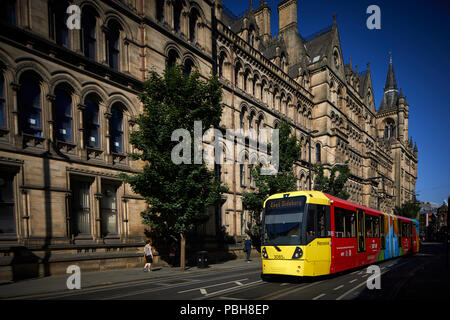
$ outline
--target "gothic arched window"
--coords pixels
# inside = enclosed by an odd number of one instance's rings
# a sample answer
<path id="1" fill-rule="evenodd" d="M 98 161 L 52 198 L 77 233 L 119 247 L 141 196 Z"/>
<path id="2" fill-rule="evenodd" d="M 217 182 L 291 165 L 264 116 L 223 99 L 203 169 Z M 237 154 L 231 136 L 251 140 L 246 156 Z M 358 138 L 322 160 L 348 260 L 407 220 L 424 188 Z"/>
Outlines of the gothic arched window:
<path id="1" fill-rule="evenodd" d="M 85 102 L 84 121 L 83 119 L 84 124 L 85 142 L 87 147 L 100 148 L 99 133 L 100 133 L 99 112 L 98 99 L 91 96 L 86 99 Z"/>
<path id="2" fill-rule="evenodd" d="M 56 88 L 55 91 L 55 109 L 54 111 L 56 124 L 55 131 L 56 129 L 55 135 L 57 140 L 67 142 L 72 142 L 73 137 L 72 134 L 72 99 L 70 93 L 66 90 L 62 88 Z"/>
<path id="3" fill-rule="evenodd" d="M 169 69 L 175 66 L 176 63 L 179 58 L 179 56 L 176 50 L 171 49 L 170 51 L 169 49 L 168 55 L 167 66 Z"/>
<path id="4" fill-rule="evenodd" d="M 5 126 L 6 128 L 6 107 L 5 80 L 3 74 L 0 74 L 0 127 L 4 128 Z"/>
<path id="5" fill-rule="evenodd" d="M 197 23 L 199 18 L 199 14 L 197 9 L 195 8 L 193 8 L 190 13 L 189 20 L 189 38 L 191 42 L 195 42 L 193 41 L 197 40 L 197 33 L 196 35 L 197 29 L 196 31 Z"/>
<path id="6" fill-rule="evenodd" d="M 83 8 L 81 19 L 82 35 L 82 46 L 84 55 L 88 58 L 94 60 L 96 59 L 96 19 L 97 15 L 94 10 L 89 7 Z"/>
<path id="7" fill-rule="evenodd" d="M 23 133 L 30 134 L 35 136 L 42 137 L 42 129 L 41 114 L 42 110 L 41 105 L 41 90 L 39 80 L 34 76 L 30 74 L 22 75 L 20 82 L 20 87 L 18 97 L 19 113 L 20 111 L 21 130 Z"/>
<path id="8" fill-rule="evenodd" d="M 194 64 L 192 60 L 191 59 L 187 59 L 185 62 L 184 69 L 184 71 L 186 75 L 190 75 L 194 66 Z"/>
<path id="9" fill-rule="evenodd" d="M 121 25 L 116 21 L 113 20 L 108 23 L 108 30 L 106 35 L 107 57 L 108 63 L 110 67 L 116 70 L 120 70 L 120 42 L 119 44 Z"/>
<path id="10" fill-rule="evenodd" d="M 164 0 L 156 0 L 156 18 L 159 22 L 163 22 L 164 20 Z"/>
<path id="11" fill-rule="evenodd" d="M 181 17 L 183 5 L 181 0 L 177 0 L 179 1 L 175 1 L 173 10 L 174 12 L 174 28 L 176 32 L 180 31 L 181 29 Z"/>
<path id="12" fill-rule="evenodd" d="M 50 38 L 54 40 L 57 44 L 68 48 L 70 47 L 69 40 L 69 30 L 66 24 L 68 16 L 66 12 L 67 8 L 69 7 L 69 3 L 66 1 L 49 1 L 49 22 Z"/>
<path id="13" fill-rule="evenodd" d="M 0 10 L 0 19 L 11 25 L 15 26 L 17 25 L 16 10 L 16 1 L 14 0 L 2 0 L 2 10 Z"/>
<path id="14" fill-rule="evenodd" d="M 316 163 L 320 163 L 321 161 L 321 148 L 320 144 L 316 144 Z"/>
<path id="15" fill-rule="evenodd" d="M 111 111 L 110 126 L 110 136 L 111 152 L 119 153 L 123 153 L 123 111 L 122 107 L 121 107 L 116 104 L 112 107 Z"/>
<path id="16" fill-rule="evenodd" d="M 223 77 L 223 70 L 226 57 L 226 54 L 223 52 L 221 52 L 219 58 L 219 65 L 218 67 L 219 77 Z"/>

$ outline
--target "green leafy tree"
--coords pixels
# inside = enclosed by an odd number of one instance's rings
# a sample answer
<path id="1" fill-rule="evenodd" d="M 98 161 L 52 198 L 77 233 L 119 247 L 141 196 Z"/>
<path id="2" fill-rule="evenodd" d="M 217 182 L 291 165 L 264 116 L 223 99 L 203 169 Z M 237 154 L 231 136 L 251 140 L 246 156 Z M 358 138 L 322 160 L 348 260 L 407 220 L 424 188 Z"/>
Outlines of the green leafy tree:
<path id="1" fill-rule="evenodd" d="M 261 175 L 261 165 L 255 166 L 250 173 L 255 182 L 256 192 L 244 192 L 242 196 L 244 210 L 250 210 L 251 220 L 248 224 L 248 228 L 247 232 L 251 238 L 254 245 L 258 248 L 260 247 L 261 229 L 261 215 L 263 208 L 264 201 L 271 195 L 276 193 L 294 191 L 296 190 L 296 178 L 294 174 L 293 167 L 294 163 L 301 156 L 301 145 L 295 135 L 291 135 L 291 129 L 289 123 L 282 121 L 279 127 L 279 166 L 278 173 L 274 175 Z"/>
<path id="2" fill-rule="evenodd" d="M 347 165 L 337 165 L 332 168 L 329 177 L 325 176 L 324 171 L 323 165 L 314 165 L 314 171 L 316 175 L 314 190 L 321 191 L 328 194 L 335 196 L 341 199 L 347 200 L 350 196 L 346 190 L 345 184 L 350 176 L 351 175 L 350 170 Z"/>
<path id="3" fill-rule="evenodd" d="M 177 129 L 187 129 L 192 137 L 194 133 L 194 121 L 202 121 L 202 133 L 212 126 L 217 127 L 220 121 L 222 112 L 221 95 L 221 86 L 216 76 L 212 76 L 206 81 L 200 80 L 200 75 L 196 69 L 191 75 L 184 74 L 180 67 L 176 66 L 167 70 L 161 75 L 153 71 L 149 75 L 149 79 L 144 83 L 143 92 L 140 96 L 144 109 L 136 121 L 139 128 L 131 133 L 130 140 L 137 152 L 130 154 L 132 159 L 144 161 L 143 171 L 133 175 L 122 175 L 122 179 L 131 185 L 134 192 L 143 196 L 149 207 L 141 214 L 144 224 L 150 226 L 150 234 L 152 238 L 163 236 L 178 236 L 181 241 L 181 248 L 180 267 L 185 268 L 185 250 L 186 234 L 192 231 L 197 226 L 207 221 L 206 211 L 208 207 L 215 205 L 220 201 L 222 193 L 227 190 L 215 176 L 214 172 L 208 169 L 204 162 L 200 164 L 176 164 L 172 161 L 171 155 L 173 148 L 180 142 L 171 140 L 172 133 Z M 191 139 L 191 153 L 193 150 L 194 139 Z"/>
<path id="4" fill-rule="evenodd" d="M 404 203 L 400 206 L 396 206 L 394 209 L 394 214 L 396 215 L 403 216 L 409 218 L 415 219 L 418 217 L 420 210 L 420 202 L 417 201 L 415 197 L 413 198 L 415 199 L 406 202 Z"/>

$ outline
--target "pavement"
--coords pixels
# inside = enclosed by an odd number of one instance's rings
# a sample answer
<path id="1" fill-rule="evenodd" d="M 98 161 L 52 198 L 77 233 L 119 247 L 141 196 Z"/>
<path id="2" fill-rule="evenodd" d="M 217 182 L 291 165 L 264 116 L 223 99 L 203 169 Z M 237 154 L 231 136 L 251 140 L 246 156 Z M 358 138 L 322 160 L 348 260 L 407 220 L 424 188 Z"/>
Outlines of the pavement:
<path id="1" fill-rule="evenodd" d="M 144 282 L 150 280 L 160 279 L 183 275 L 188 275 L 229 270 L 234 269 L 243 269 L 261 266 L 261 259 L 252 255 L 251 263 L 247 263 L 245 259 L 238 259 L 212 264 L 205 268 L 194 267 L 190 267 L 183 270 L 179 267 L 154 267 L 152 272 L 144 272 L 143 267 L 118 270 L 95 272 L 81 272 L 81 290 L 89 288 L 93 288 L 118 285 L 125 283 L 135 283 Z M 42 278 L 30 279 L 19 281 L 0 284 L 0 299 L 8 299 L 17 297 L 23 299 L 33 299 L 33 296 L 52 293 L 64 292 L 68 292 L 67 282 L 71 274 L 65 275 L 56 275 Z"/>

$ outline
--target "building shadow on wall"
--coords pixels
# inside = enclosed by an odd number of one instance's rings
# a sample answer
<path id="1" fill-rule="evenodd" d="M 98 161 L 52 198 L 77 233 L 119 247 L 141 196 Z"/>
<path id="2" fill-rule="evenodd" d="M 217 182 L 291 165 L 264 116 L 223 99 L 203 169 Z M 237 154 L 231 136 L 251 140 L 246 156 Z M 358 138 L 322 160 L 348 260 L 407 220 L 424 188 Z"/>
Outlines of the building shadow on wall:
<path id="1" fill-rule="evenodd" d="M 30 250 L 23 246 L 19 246 L 11 248 L 11 252 L 13 253 L 13 258 L 11 262 L 13 281 L 16 281 L 39 277 L 39 266 L 40 258 L 36 255 Z"/>

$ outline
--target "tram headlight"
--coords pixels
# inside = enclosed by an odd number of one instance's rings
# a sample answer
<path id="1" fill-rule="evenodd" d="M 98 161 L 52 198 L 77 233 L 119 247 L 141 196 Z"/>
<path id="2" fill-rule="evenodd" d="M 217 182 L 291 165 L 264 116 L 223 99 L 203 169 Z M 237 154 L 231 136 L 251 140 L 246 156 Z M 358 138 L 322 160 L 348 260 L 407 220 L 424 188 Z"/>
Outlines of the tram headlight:
<path id="1" fill-rule="evenodd" d="M 265 246 L 262 251 L 262 254 L 265 259 L 268 259 L 268 255 Z"/>
<path id="2" fill-rule="evenodd" d="M 302 249 L 300 247 L 296 247 L 296 248 L 292 257 L 292 259 L 298 259 L 302 257 L 303 253 Z"/>

